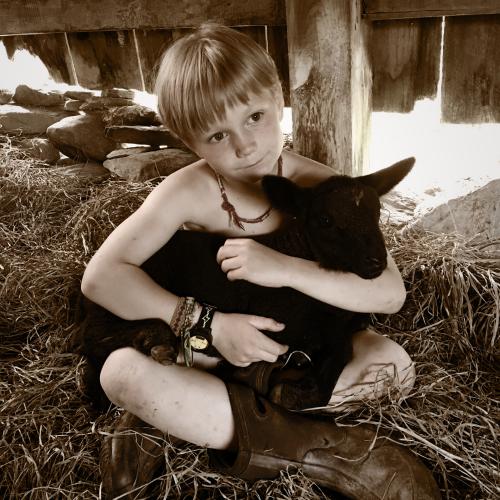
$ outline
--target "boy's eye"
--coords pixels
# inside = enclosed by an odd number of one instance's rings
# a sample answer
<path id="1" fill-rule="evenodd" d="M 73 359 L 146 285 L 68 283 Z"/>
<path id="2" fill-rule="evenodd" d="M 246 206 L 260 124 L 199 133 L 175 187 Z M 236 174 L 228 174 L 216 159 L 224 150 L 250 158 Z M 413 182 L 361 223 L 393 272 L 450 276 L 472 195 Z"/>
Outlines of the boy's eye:
<path id="1" fill-rule="evenodd" d="M 218 142 L 222 141 L 225 137 L 225 134 L 222 132 L 217 132 L 210 137 L 209 141 L 212 142 Z"/>
<path id="2" fill-rule="evenodd" d="M 262 117 L 263 113 L 261 112 L 256 112 L 251 115 L 250 118 L 252 122 L 256 122 L 260 120 Z"/>

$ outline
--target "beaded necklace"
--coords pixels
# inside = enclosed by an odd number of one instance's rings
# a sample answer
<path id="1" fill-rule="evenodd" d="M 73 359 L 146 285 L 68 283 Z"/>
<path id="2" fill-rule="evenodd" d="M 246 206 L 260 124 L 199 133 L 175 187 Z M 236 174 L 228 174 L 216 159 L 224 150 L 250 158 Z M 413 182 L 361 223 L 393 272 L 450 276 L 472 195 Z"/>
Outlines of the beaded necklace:
<path id="1" fill-rule="evenodd" d="M 267 219 L 271 212 L 272 208 L 271 206 L 261 215 L 253 219 L 244 218 L 239 216 L 234 206 L 228 200 L 222 178 L 218 173 L 214 171 L 217 179 L 223 201 L 221 205 L 222 209 L 228 212 L 230 226 L 233 223 L 242 230 L 245 230 L 243 223 L 259 223 Z M 278 159 L 278 168 L 277 175 L 282 177 L 282 159 L 281 155 Z"/>

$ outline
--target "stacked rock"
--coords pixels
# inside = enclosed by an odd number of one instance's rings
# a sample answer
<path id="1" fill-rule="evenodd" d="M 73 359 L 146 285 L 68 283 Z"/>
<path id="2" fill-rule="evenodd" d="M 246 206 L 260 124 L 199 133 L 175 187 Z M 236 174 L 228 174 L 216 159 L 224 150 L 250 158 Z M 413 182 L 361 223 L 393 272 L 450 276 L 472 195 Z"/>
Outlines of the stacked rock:
<path id="1" fill-rule="evenodd" d="M 126 89 L 105 89 L 98 95 L 92 91 L 74 89 L 63 92 L 59 91 L 34 89 L 25 85 L 19 85 L 14 93 L 0 90 L 0 133 L 17 136 L 38 136 L 19 142 L 19 146 L 24 148 L 28 154 L 50 164 L 59 163 L 60 153 L 66 156 L 60 169 L 60 173 L 106 176 L 110 172 L 133 181 L 139 181 L 164 176 L 194 161 L 198 158 L 163 127 L 157 114 L 153 109 L 134 103 L 134 91 Z M 68 158 L 74 162 L 68 167 Z"/>

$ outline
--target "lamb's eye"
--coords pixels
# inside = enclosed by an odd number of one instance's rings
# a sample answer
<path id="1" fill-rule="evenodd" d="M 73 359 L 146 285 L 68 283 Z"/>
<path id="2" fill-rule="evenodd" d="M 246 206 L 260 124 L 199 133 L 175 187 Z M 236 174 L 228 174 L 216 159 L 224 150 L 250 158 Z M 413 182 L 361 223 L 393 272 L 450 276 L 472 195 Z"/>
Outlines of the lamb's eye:
<path id="1" fill-rule="evenodd" d="M 333 222 L 333 221 L 332 217 L 327 214 L 321 214 L 318 218 L 318 225 L 323 228 L 327 228 L 332 226 Z"/>

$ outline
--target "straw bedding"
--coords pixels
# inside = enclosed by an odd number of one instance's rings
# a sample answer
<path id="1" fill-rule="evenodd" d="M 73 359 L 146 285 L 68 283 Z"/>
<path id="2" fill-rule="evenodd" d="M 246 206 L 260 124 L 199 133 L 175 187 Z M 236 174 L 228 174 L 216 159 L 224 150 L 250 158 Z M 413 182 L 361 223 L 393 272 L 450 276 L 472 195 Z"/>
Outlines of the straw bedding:
<path id="1" fill-rule="evenodd" d="M 153 183 L 136 184 L 113 178 L 103 181 L 67 177 L 29 159 L 4 138 L 0 148 L 0 412 L 0 497 L 5 498 L 98 498 L 100 494 L 98 459 L 100 444 L 120 410 L 112 407 L 104 414 L 95 413 L 83 397 L 77 381 L 83 360 L 68 351 L 69 338 L 77 323 L 74 304 L 84 266 L 110 231 L 139 205 L 153 187 Z M 394 431 L 393 436 L 421 457 L 434 472 L 445 499 L 490 499 L 500 496 L 498 442 L 500 416 L 499 405 L 498 333 L 500 318 L 500 244 L 493 242 L 487 246 L 473 245 L 455 236 L 438 236 L 407 228 L 397 229 L 387 224 L 388 243 L 407 283 L 408 300 L 399 314 L 376 318 L 379 330 L 402 344 L 416 362 L 417 383 L 407 401 L 391 392 L 382 400 L 330 416 L 345 425 L 365 422 Z M 316 487 L 298 471 L 284 471 L 276 481 L 259 481 L 254 486 L 233 478 L 219 476 L 208 469 L 205 451 L 194 446 L 175 447 L 165 444 L 167 473 L 155 482 L 156 496 L 168 498 L 335 498 L 332 493 Z"/>

